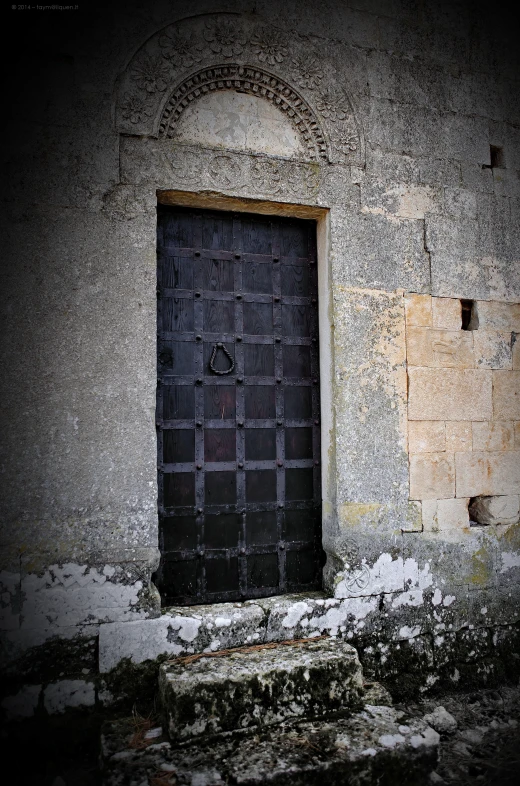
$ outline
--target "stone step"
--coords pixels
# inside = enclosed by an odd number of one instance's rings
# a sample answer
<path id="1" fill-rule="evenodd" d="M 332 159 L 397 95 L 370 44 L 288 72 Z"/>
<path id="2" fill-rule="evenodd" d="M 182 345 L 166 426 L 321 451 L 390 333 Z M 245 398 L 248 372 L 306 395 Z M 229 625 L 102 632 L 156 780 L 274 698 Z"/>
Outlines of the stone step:
<path id="1" fill-rule="evenodd" d="M 159 682 L 161 698 L 171 740 L 177 743 L 196 737 L 280 723 L 291 718 L 316 717 L 334 714 L 360 708 L 363 689 L 362 671 L 356 650 L 344 641 L 331 638 L 323 638 L 240 648 L 228 652 L 182 658 L 164 665 L 160 669 Z"/>
<path id="2" fill-rule="evenodd" d="M 276 726 L 264 727 L 253 732 L 195 740 L 192 744 L 175 748 L 165 737 L 158 737 L 159 729 L 153 731 L 148 742 L 142 734 L 136 743 L 135 726 L 130 719 L 104 725 L 102 738 L 103 786 L 195 786 L 222 786 L 228 782 L 241 786 L 258 786 L 263 783 L 272 786 L 385 786 L 425 786 L 430 772 L 437 766 L 439 735 L 421 719 L 410 717 L 392 707 L 367 705 L 363 710 L 350 716 L 324 721 L 294 721 Z"/>

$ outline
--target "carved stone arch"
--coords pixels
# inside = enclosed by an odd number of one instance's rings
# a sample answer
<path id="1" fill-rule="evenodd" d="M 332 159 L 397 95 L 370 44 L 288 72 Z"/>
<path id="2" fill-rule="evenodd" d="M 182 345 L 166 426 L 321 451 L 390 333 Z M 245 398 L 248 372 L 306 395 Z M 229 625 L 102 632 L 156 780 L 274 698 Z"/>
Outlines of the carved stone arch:
<path id="1" fill-rule="evenodd" d="M 222 64 L 203 69 L 191 75 L 180 83 L 173 91 L 163 110 L 159 125 L 159 137 L 173 137 L 176 123 L 186 108 L 195 100 L 212 92 L 228 90 L 244 93 L 265 99 L 286 115 L 300 135 L 309 160 L 328 160 L 329 156 L 326 138 L 317 115 L 306 100 L 284 80 L 262 68 L 254 66 L 241 66 L 237 64 Z"/>

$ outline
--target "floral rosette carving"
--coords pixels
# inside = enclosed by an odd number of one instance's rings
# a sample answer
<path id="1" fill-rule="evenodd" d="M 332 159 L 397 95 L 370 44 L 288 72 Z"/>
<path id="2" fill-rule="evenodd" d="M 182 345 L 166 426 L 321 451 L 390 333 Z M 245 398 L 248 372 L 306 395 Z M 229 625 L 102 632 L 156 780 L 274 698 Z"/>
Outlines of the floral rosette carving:
<path id="1" fill-rule="evenodd" d="M 333 88 L 327 88 L 316 98 L 316 108 L 322 117 L 332 122 L 345 120 L 350 113 L 350 108 L 347 100 L 341 90 Z"/>
<path id="2" fill-rule="evenodd" d="M 226 59 L 230 59 L 242 54 L 246 42 L 246 38 L 242 30 L 235 22 L 228 20 L 218 20 L 216 23 L 206 22 L 205 29 L 203 35 L 212 53 L 216 55 L 220 55 Z"/>
<path id="3" fill-rule="evenodd" d="M 167 158 L 173 172 L 177 179 L 184 183 L 193 183 L 199 181 L 201 176 L 200 171 L 200 159 L 199 155 L 192 151 L 188 150 L 179 150 Z"/>
<path id="4" fill-rule="evenodd" d="M 170 30 L 159 38 L 159 45 L 162 51 L 163 57 L 169 61 L 176 68 L 190 68 L 202 60 L 202 45 L 197 39 L 195 33 L 190 33 L 182 34 L 175 30 Z"/>
<path id="5" fill-rule="evenodd" d="M 137 124 L 151 117 L 152 113 L 151 109 L 147 107 L 143 99 L 140 95 L 126 93 L 121 104 L 121 113 L 123 118 L 133 124 Z"/>
<path id="6" fill-rule="evenodd" d="M 282 171 L 281 162 L 265 159 L 258 159 L 251 165 L 251 177 L 256 188 L 263 193 L 274 194 L 279 192 L 282 186 L 283 173 Z"/>
<path id="7" fill-rule="evenodd" d="M 296 194 L 303 192 L 309 194 L 317 192 L 320 184 L 320 172 L 315 168 L 304 165 L 295 165 L 287 163 L 286 179 L 289 189 Z"/>
<path id="8" fill-rule="evenodd" d="M 292 73 L 292 78 L 299 86 L 310 89 L 318 89 L 323 79 L 323 72 L 319 60 L 315 57 L 306 55 L 300 55 L 292 59 L 291 63 Z"/>
<path id="9" fill-rule="evenodd" d="M 151 94 L 165 91 L 168 85 L 170 78 L 170 67 L 159 57 L 151 57 L 145 54 L 137 62 L 131 72 L 131 77 L 136 83 L 139 88 Z"/>
<path id="10" fill-rule="evenodd" d="M 252 49 L 260 61 L 272 65 L 280 64 L 288 54 L 287 42 L 284 36 L 278 31 L 273 29 L 263 28 L 254 34 L 251 40 Z"/>
<path id="11" fill-rule="evenodd" d="M 217 155 L 212 160 L 209 166 L 208 171 L 211 180 L 214 185 L 224 188 L 228 188 L 241 185 L 243 181 L 243 172 L 240 163 L 233 157 L 226 155 Z"/>

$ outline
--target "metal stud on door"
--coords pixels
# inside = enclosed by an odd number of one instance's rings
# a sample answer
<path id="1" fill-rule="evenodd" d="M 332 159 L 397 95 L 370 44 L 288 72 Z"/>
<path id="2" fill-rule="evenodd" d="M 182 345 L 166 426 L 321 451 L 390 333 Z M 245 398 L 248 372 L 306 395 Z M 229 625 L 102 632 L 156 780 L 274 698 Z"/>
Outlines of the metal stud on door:
<path id="1" fill-rule="evenodd" d="M 158 387 L 157 402 L 159 505 L 161 564 L 156 578 L 164 604 L 191 604 L 244 599 L 319 588 L 321 584 L 321 495 L 317 277 L 314 221 L 186 209 L 158 205 Z"/>

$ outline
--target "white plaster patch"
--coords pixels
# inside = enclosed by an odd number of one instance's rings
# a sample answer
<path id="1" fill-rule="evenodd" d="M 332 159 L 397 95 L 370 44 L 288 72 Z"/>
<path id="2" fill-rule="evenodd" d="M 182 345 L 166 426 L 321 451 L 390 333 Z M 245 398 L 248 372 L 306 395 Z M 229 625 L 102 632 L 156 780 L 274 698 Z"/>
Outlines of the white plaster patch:
<path id="1" fill-rule="evenodd" d="M 24 629 L 31 628 L 57 628 L 102 622 L 118 622 L 146 618 L 148 612 L 131 609 L 139 602 L 139 594 L 143 587 L 141 580 L 128 584 L 108 581 L 104 570 L 101 574 L 94 568 L 90 569 L 85 565 L 68 563 L 62 566 L 53 565 L 41 576 L 30 574 L 22 578 L 23 608 L 20 627 Z"/>
<path id="2" fill-rule="evenodd" d="M 176 616 L 171 621 L 171 626 L 174 630 L 178 630 L 178 635 L 181 640 L 187 642 L 192 642 L 197 637 L 201 624 L 201 620 L 194 617 L 186 617 Z"/>
<path id="3" fill-rule="evenodd" d="M 398 608 L 402 606 L 412 606 L 416 607 L 424 604 L 424 599 L 422 590 L 412 590 L 414 591 L 405 592 L 394 597 L 392 601 L 392 608 Z"/>
<path id="4" fill-rule="evenodd" d="M 49 714 L 63 713 L 67 708 L 73 708 L 93 706 L 95 702 L 95 689 L 94 684 L 81 680 L 63 680 L 47 686 L 44 691 L 44 706 Z"/>
<path id="5" fill-rule="evenodd" d="M 301 601 L 292 605 L 288 610 L 286 615 L 282 621 L 283 628 L 294 628 L 306 614 L 310 613 L 312 609 L 305 601 Z"/>
<path id="6" fill-rule="evenodd" d="M 456 599 L 456 597 L 451 595 L 448 595 L 444 597 L 443 602 L 443 606 L 447 607 L 451 605 Z"/>
<path id="7" fill-rule="evenodd" d="M 516 567 L 520 567 L 520 553 L 510 552 L 502 552 L 501 555 L 502 561 L 502 565 L 500 573 L 504 573 L 511 569 Z"/>
<path id="8" fill-rule="evenodd" d="M 405 737 L 400 734 L 389 734 L 380 736 L 378 741 L 382 746 L 390 748 L 394 748 L 398 744 L 405 742 Z"/>
<path id="9" fill-rule="evenodd" d="M 221 617 L 217 617 L 214 622 L 215 626 L 220 628 L 223 627 L 227 627 L 231 625 L 232 624 L 232 620 L 228 618 Z"/>
<path id="10" fill-rule="evenodd" d="M 439 605 L 442 601 L 442 594 L 439 588 L 436 588 L 432 598 L 432 604 L 435 606 Z"/>
<path id="11" fill-rule="evenodd" d="M 413 638 L 419 635 L 422 628 L 418 625 L 410 627 L 405 625 L 405 626 L 401 627 L 399 631 L 399 638 L 404 639 L 408 639 Z"/>

